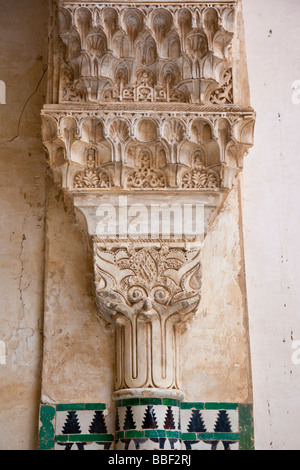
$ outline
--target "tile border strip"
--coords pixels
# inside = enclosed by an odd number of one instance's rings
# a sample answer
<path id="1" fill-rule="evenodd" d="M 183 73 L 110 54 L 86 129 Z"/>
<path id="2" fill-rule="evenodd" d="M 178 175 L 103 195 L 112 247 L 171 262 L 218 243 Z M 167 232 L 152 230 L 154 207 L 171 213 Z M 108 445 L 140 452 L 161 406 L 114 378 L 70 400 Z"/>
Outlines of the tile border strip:
<path id="1" fill-rule="evenodd" d="M 254 437 L 254 428 L 253 409 L 253 405 L 247 404 L 240 404 L 239 407 L 239 443 L 240 441 L 239 448 L 240 450 L 251 451 L 255 450 Z"/>
<path id="2" fill-rule="evenodd" d="M 116 408 L 130 406 L 134 406 L 145 405 L 143 406 L 152 405 L 156 405 L 175 406 L 180 407 L 182 403 L 178 400 L 171 399 L 165 398 L 159 399 L 161 398 L 128 398 L 130 399 L 125 399 L 116 401 Z"/>
<path id="3" fill-rule="evenodd" d="M 39 431 L 39 450 L 53 450 L 55 443 L 55 425 L 56 409 L 54 406 L 46 405 L 41 405 L 40 410 L 40 421 L 41 425 Z"/>
<path id="4" fill-rule="evenodd" d="M 114 442 L 114 434 L 74 434 L 72 435 L 59 435 L 55 437 L 55 442 L 60 443 L 64 443 L 85 442 Z"/>
<path id="5" fill-rule="evenodd" d="M 65 435 L 55 436 L 55 429 L 56 413 L 59 411 L 97 411 L 106 409 L 106 404 L 102 403 L 97 403 L 59 404 L 55 405 L 41 404 L 40 411 L 39 450 L 53 450 L 56 442 L 62 443 L 69 442 L 113 442 L 114 440 L 125 439 L 159 438 L 161 437 L 177 439 L 184 441 L 203 441 L 207 440 L 228 441 L 239 441 L 239 450 L 255 450 L 254 439 L 253 404 L 221 403 L 182 402 L 181 409 L 189 410 L 193 409 L 204 410 L 238 410 L 239 414 L 239 433 L 180 433 L 179 431 L 165 430 L 150 430 L 138 431 L 134 430 L 118 431 L 114 434 L 87 434 Z M 151 403 L 146 399 L 130 399 L 117 402 L 116 406 L 133 406 L 155 404 L 169 406 L 180 406 L 180 402 L 176 400 L 164 399 L 151 399 Z"/>
<path id="6" fill-rule="evenodd" d="M 89 411 L 95 411 L 106 410 L 106 404 L 102 403 L 85 403 L 87 404 L 81 403 L 77 403 L 79 404 L 57 404 L 56 407 L 56 411 Z"/>
<path id="7" fill-rule="evenodd" d="M 209 410 L 236 410 L 241 406 L 236 403 L 231 403 L 219 402 L 221 403 L 213 402 L 209 403 L 197 402 L 182 402 L 181 405 L 181 409 L 190 410 L 188 409 Z"/>
<path id="8" fill-rule="evenodd" d="M 233 442 L 239 441 L 239 433 L 209 433 L 205 432 L 207 433 L 183 433 L 181 434 L 182 438 L 182 441 L 196 441 L 194 442 L 201 441 L 235 441 Z"/>
<path id="9" fill-rule="evenodd" d="M 156 429 L 158 430 L 141 430 L 143 431 L 137 430 L 118 431 L 115 433 L 116 439 L 116 440 L 125 439 L 130 439 L 159 438 L 180 439 L 181 441 L 181 432 L 179 431 L 163 430 Z"/>

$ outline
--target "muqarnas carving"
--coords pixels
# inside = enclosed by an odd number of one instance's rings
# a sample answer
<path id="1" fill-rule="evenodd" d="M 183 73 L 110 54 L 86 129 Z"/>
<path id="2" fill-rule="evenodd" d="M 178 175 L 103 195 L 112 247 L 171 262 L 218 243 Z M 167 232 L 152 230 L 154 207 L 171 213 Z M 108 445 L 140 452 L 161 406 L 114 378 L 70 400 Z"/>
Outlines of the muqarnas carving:
<path id="1" fill-rule="evenodd" d="M 64 188 L 81 191 L 106 190 L 112 187 L 133 190 L 165 190 L 169 188 L 196 189 L 203 191 L 216 191 L 222 188 L 230 188 L 234 177 L 243 168 L 243 158 L 253 143 L 254 116 L 237 113 L 229 113 L 225 118 L 218 114 L 200 117 L 193 113 L 183 114 L 179 117 L 175 117 L 170 113 L 155 113 L 147 118 L 134 113 L 127 113 L 120 117 L 111 112 L 102 113 L 101 119 L 95 116 L 88 117 L 84 111 L 79 119 L 77 111 L 70 111 L 68 116 L 58 114 L 48 110 L 43 113 L 43 140 L 48 153 L 50 166 Z"/>
<path id="2" fill-rule="evenodd" d="M 189 250 L 182 248 L 170 248 L 166 246 L 135 246 L 107 249 L 95 244 L 95 266 L 97 299 L 100 314 L 116 326 L 116 390 L 131 388 L 153 387 L 179 389 L 179 334 L 182 323 L 189 319 L 196 311 L 200 300 L 201 272 L 199 257 L 199 250 Z"/>
<path id="3" fill-rule="evenodd" d="M 60 102 L 156 102 L 179 103 L 213 103 L 232 104 L 234 100 L 232 82 L 232 60 L 231 53 L 235 16 L 234 8 L 229 5 L 219 5 L 208 7 L 202 4 L 183 7 L 173 5 L 166 8 L 156 5 L 127 6 L 115 4 L 111 6 L 90 4 L 86 7 L 66 3 L 60 10 L 59 19 L 59 33 L 61 44 Z"/>

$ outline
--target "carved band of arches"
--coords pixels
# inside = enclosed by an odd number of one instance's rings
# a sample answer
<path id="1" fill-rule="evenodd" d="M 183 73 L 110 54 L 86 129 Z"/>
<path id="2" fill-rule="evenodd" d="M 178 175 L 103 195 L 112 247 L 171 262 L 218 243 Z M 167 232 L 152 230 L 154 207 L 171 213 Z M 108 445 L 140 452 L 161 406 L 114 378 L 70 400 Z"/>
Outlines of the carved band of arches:
<path id="1" fill-rule="evenodd" d="M 133 122 L 126 116 L 109 120 L 105 122 L 95 117 L 77 118 L 75 114 L 71 116 L 61 117 L 58 121 L 48 114 L 43 114 L 43 131 L 44 143 L 49 155 L 50 166 L 64 178 L 63 186 L 72 189 L 107 189 L 111 187 L 134 189 L 159 189 L 173 187 L 188 189 L 215 189 L 221 187 L 230 187 L 230 182 L 225 180 L 226 167 L 238 171 L 242 168 L 243 156 L 252 145 L 254 117 L 235 115 L 225 117 L 215 116 L 206 119 L 195 116 L 187 120 L 182 117 L 164 119 L 160 122 L 158 117 L 135 117 Z"/>

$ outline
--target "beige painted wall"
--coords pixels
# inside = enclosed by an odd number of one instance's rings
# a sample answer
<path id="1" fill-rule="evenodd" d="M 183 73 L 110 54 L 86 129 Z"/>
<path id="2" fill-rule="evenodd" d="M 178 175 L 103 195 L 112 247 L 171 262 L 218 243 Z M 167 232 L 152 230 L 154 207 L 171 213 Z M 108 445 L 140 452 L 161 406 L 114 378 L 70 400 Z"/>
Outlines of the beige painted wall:
<path id="1" fill-rule="evenodd" d="M 293 342 L 300 339 L 300 296 L 300 255 L 299 244 L 300 214 L 299 210 L 300 194 L 299 176 L 300 172 L 300 105 L 292 104 L 292 82 L 300 79 L 300 0 L 243 0 L 249 73 L 252 105 L 258 113 L 255 135 L 255 144 L 245 162 L 244 177 L 244 223 L 246 264 L 253 374 L 256 447 L 260 449 L 300 449 L 300 365 L 292 364 Z"/>
<path id="2" fill-rule="evenodd" d="M 54 185 L 52 178 L 48 176 L 47 181 L 45 281 L 44 339 L 42 385 L 42 398 L 45 403 L 105 403 L 110 408 L 114 384 L 113 368 L 114 364 L 114 337 L 112 327 L 103 320 L 97 319 L 97 310 L 94 295 L 93 257 L 92 248 L 87 239 L 86 232 L 76 223 L 73 207 L 64 197 L 62 191 Z"/>
<path id="3" fill-rule="evenodd" d="M 201 255 L 202 275 L 201 300 L 197 314 L 187 325 L 187 329 L 182 338 L 182 383 L 186 401 L 199 402 L 215 402 L 252 403 L 251 366 L 249 362 L 249 346 L 247 308 L 245 302 L 245 295 L 243 241 L 240 231 L 240 185 L 238 177 L 220 212 L 212 224 L 204 242 Z"/>
<path id="4" fill-rule="evenodd" d="M 0 340 L 6 343 L 6 365 L 0 365 L 0 449 L 35 449 L 37 444 L 38 405 L 40 393 L 41 361 L 41 345 L 43 321 L 44 238 L 45 192 L 45 167 L 40 128 L 40 109 L 43 103 L 46 90 L 46 82 L 44 73 L 47 62 L 47 38 L 45 33 L 47 25 L 47 0 L 15 0 L 11 2 L 0 0 L 0 42 L 1 46 L 0 63 L 0 79 L 6 83 L 7 92 L 6 105 L 0 105 L 0 192 L 1 208 L 0 279 Z"/>

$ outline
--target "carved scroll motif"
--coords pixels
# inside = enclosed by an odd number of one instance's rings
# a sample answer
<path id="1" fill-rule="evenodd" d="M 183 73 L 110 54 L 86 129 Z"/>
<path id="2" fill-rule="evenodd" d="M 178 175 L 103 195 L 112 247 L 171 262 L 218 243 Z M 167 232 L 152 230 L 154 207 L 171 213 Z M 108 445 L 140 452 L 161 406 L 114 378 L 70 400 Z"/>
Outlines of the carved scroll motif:
<path id="1" fill-rule="evenodd" d="M 140 156 L 139 169 L 134 171 L 130 172 L 127 178 L 127 187 L 137 189 L 150 188 L 154 189 L 165 188 L 166 184 L 165 178 L 163 172 L 153 167 L 151 156 L 148 149 L 145 149 L 140 152 Z"/>
<path id="2" fill-rule="evenodd" d="M 232 104 L 233 102 L 233 86 L 232 73 L 232 69 L 228 69 L 224 74 L 223 81 L 223 85 L 212 93 L 210 97 L 210 102 L 213 104 L 219 105 L 226 104 Z"/>
<path id="3" fill-rule="evenodd" d="M 199 250 L 187 250 L 183 248 L 170 248 L 166 246 L 154 247 L 139 247 L 104 249 L 96 245 L 95 251 L 96 287 L 98 305 L 100 313 L 116 326 L 116 389 L 153 387 L 162 388 L 179 388 L 178 342 L 180 325 L 196 312 L 200 299 L 201 271 L 199 256 Z"/>

